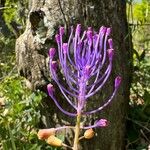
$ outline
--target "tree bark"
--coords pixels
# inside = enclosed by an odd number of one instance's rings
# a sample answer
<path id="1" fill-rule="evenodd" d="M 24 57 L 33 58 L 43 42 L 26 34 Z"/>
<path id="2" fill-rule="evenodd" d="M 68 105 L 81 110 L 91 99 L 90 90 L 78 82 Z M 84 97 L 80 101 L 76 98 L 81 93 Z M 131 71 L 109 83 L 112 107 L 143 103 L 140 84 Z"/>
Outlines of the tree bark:
<path id="1" fill-rule="evenodd" d="M 131 40 L 128 31 L 126 16 L 126 6 L 125 1 L 121 0 L 74 0 L 34 0 L 30 2 L 30 10 L 27 22 L 26 29 L 22 35 L 17 39 L 16 44 L 16 57 L 18 65 L 18 70 L 20 74 L 26 77 L 28 81 L 28 85 L 33 89 L 40 89 L 46 92 L 46 85 L 51 81 L 49 73 L 48 60 L 48 48 L 55 46 L 54 37 L 57 31 L 59 26 L 63 25 L 67 30 L 70 25 L 75 25 L 78 23 L 82 24 L 86 28 L 91 25 L 98 32 L 99 27 L 103 25 L 108 27 L 112 27 L 112 37 L 114 42 L 115 52 L 115 58 L 113 62 L 113 72 L 110 79 L 105 87 L 95 96 L 91 100 L 87 107 L 89 109 L 98 106 L 103 102 L 101 99 L 106 97 L 111 94 L 114 79 L 117 74 L 123 77 L 123 81 L 119 90 L 112 103 L 104 110 L 100 113 L 86 117 L 84 120 L 86 124 L 90 124 L 97 119 L 102 118 L 107 118 L 110 122 L 108 127 L 103 129 L 96 129 L 97 136 L 89 141 L 85 141 L 81 142 L 82 148 L 85 150 L 123 150 L 125 147 L 125 119 L 127 112 L 129 95 L 129 91 L 131 80 L 132 61 Z M 60 112 L 56 107 L 53 102 L 49 100 L 45 100 L 42 105 L 43 109 L 41 111 L 42 115 L 47 117 L 41 117 L 46 127 L 53 127 L 56 125 L 64 125 L 64 123 L 70 123 L 74 124 L 74 119 L 71 119 Z M 66 106 L 66 104 L 59 91 L 59 100 L 61 97 L 62 105 L 67 109 L 71 109 Z M 67 137 L 68 142 L 73 141 L 71 136 Z"/>

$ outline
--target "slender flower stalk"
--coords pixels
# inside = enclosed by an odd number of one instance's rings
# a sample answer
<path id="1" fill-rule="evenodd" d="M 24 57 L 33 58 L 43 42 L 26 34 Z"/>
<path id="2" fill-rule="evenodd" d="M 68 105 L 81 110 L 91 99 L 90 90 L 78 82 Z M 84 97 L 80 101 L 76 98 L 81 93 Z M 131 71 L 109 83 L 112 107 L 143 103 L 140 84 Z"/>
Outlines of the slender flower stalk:
<path id="1" fill-rule="evenodd" d="M 56 97 L 54 88 L 52 84 L 47 84 L 48 93 L 58 108 L 65 114 L 71 117 L 76 117 L 76 123 L 75 127 L 70 126 L 64 126 L 59 128 L 59 130 L 64 129 L 69 129 L 75 128 L 75 134 L 74 143 L 72 149 L 74 150 L 78 150 L 79 140 L 83 137 L 79 138 L 80 134 L 80 130 L 87 129 L 85 137 L 89 138 L 94 136 L 92 128 L 100 127 L 104 127 L 108 125 L 108 121 L 105 119 L 101 119 L 93 125 L 87 126 L 81 126 L 82 117 L 85 115 L 89 115 L 100 111 L 110 104 L 116 93 L 120 85 L 121 81 L 121 77 L 119 76 L 116 77 L 114 83 L 114 89 L 112 93 L 109 97 L 104 103 L 104 104 L 93 110 L 89 110 L 85 109 L 88 101 L 88 98 L 92 96 L 102 89 L 108 80 L 111 74 L 112 70 L 112 64 L 114 56 L 113 40 L 110 38 L 111 28 L 109 28 L 102 26 L 97 34 L 90 26 L 86 31 L 81 32 L 81 26 L 82 25 L 78 24 L 75 30 L 71 27 L 70 35 L 68 41 L 66 42 L 63 41 L 63 37 L 65 33 L 64 27 L 60 27 L 58 33 L 55 37 L 57 45 L 57 49 L 51 47 L 49 51 L 49 56 L 50 60 L 49 62 L 50 70 L 52 78 L 57 84 L 60 90 L 70 106 L 74 108 L 74 112 L 69 112 L 59 104 Z M 57 74 L 58 70 L 63 75 L 63 79 Z M 55 56 L 58 52 L 58 60 L 55 59 Z"/>

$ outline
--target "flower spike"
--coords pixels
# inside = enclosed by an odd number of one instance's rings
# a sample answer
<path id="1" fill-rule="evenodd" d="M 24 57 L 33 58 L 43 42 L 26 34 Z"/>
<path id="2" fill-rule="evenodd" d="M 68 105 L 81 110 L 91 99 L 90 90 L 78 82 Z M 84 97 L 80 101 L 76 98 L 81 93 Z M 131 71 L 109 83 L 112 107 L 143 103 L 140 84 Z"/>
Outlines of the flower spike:
<path id="1" fill-rule="evenodd" d="M 38 138 L 46 140 L 48 144 L 58 147 L 64 146 L 64 147 L 76 150 L 78 149 L 78 144 L 79 140 L 84 139 L 89 139 L 93 138 L 95 134 L 93 128 L 105 127 L 109 125 L 107 119 L 100 119 L 92 125 L 85 126 L 81 125 L 81 120 L 84 115 L 91 115 L 97 113 L 101 111 L 105 108 L 111 103 L 117 92 L 122 80 L 121 76 L 116 76 L 114 83 L 114 87 L 112 93 L 96 108 L 89 110 L 87 106 L 89 98 L 100 91 L 106 84 L 110 77 L 113 67 L 113 62 L 114 52 L 115 52 L 112 38 L 110 38 L 111 30 L 113 29 L 102 26 L 97 33 L 95 32 L 92 27 L 88 27 L 88 29 L 82 32 L 81 29 L 81 24 L 77 24 L 75 30 L 71 25 L 71 31 L 69 32 L 68 41 L 63 41 L 67 39 L 63 37 L 66 32 L 64 27 L 60 27 L 58 33 L 54 36 L 57 44 L 57 51 L 58 55 L 56 55 L 56 48 L 50 48 L 49 53 L 49 62 L 52 81 L 53 79 L 57 85 L 60 91 L 69 105 L 74 109 L 70 112 L 66 110 L 60 104 L 64 103 L 57 99 L 54 88 L 52 84 L 48 84 L 47 87 L 48 94 L 51 98 L 59 110 L 66 115 L 72 117 L 76 117 L 77 122 L 75 126 L 66 126 L 55 128 L 39 130 L 38 134 Z M 55 132 L 59 130 L 66 129 L 70 129 L 75 129 L 75 134 L 74 143 L 73 147 L 67 145 L 63 143 L 60 139 L 55 136 Z M 83 135 L 84 136 L 79 137 L 80 133 L 80 129 L 86 130 Z"/>
<path id="2" fill-rule="evenodd" d="M 116 93 L 119 87 L 121 82 L 121 76 L 116 77 L 114 84 L 115 88 L 111 95 L 102 106 L 100 106 L 96 109 L 89 111 L 85 109 L 87 103 L 87 99 L 95 94 L 100 90 L 101 90 L 108 80 L 111 74 L 112 68 L 112 62 L 114 54 L 113 41 L 111 38 L 109 38 L 112 29 L 103 26 L 100 28 L 98 33 L 93 31 L 92 27 L 88 27 L 86 31 L 81 32 L 81 24 L 77 24 L 75 31 L 72 26 L 68 41 L 63 42 L 63 36 L 65 32 L 64 26 L 59 28 L 59 33 L 55 37 L 58 48 L 58 57 L 56 56 L 59 60 L 54 62 L 53 58 L 56 54 L 56 49 L 52 47 L 49 51 L 50 61 L 50 70 L 52 75 L 52 79 L 55 81 L 63 95 L 69 104 L 75 109 L 76 113 L 71 113 L 66 111 L 62 109 L 60 105 L 54 96 L 54 90 L 51 84 L 47 86 L 48 92 L 51 97 L 54 101 L 58 108 L 64 113 L 71 116 L 75 116 L 80 113 L 83 115 L 87 115 L 95 113 L 103 109 L 110 104 Z M 106 120 L 101 120 L 95 125 L 99 126 L 103 126 L 106 124 Z M 58 73 L 60 67 L 60 73 L 58 76 L 56 73 L 56 69 Z M 63 77 L 60 80 L 59 77 Z M 59 63 L 59 69 L 58 66 L 58 61 Z"/>

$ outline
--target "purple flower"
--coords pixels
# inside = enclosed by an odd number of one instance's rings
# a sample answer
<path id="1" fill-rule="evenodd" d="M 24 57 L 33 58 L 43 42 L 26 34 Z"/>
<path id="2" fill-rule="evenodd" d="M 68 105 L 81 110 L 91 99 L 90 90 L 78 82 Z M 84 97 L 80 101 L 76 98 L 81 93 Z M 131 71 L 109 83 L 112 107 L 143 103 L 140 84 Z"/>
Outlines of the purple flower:
<path id="1" fill-rule="evenodd" d="M 48 84 L 48 89 L 49 95 L 54 101 L 58 108 L 64 113 L 70 116 L 75 116 L 79 113 L 86 115 L 94 113 L 100 111 L 108 105 L 112 100 L 116 93 L 119 86 L 121 82 L 121 76 L 116 77 L 113 91 L 109 98 L 105 102 L 102 106 L 90 111 L 84 111 L 84 107 L 85 108 L 88 101 L 88 98 L 92 96 L 98 92 L 104 86 L 108 79 L 111 73 L 112 69 L 112 64 L 114 52 L 113 46 L 113 42 L 111 38 L 109 38 L 111 32 L 111 28 L 108 28 L 103 26 L 99 29 L 99 33 L 96 33 L 90 26 L 87 31 L 81 31 L 81 26 L 82 25 L 78 24 L 75 30 L 75 32 L 72 26 L 68 41 L 63 42 L 63 37 L 65 33 L 64 27 L 59 27 L 59 33 L 55 37 L 58 48 L 58 60 L 53 60 L 56 53 L 56 50 L 52 47 L 49 52 L 50 60 L 50 71 L 53 79 L 57 84 L 60 90 L 70 105 L 75 109 L 74 113 L 70 112 L 64 110 L 57 101 L 54 92 L 53 88 Z M 105 126 L 107 121 L 104 119 L 100 119 L 96 125 L 99 126 Z M 58 77 L 56 70 L 60 67 L 60 72 L 63 76 L 63 78 Z"/>
<path id="2" fill-rule="evenodd" d="M 96 126 L 99 127 L 104 127 L 108 126 L 108 121 L 105 119 L 100 119 L 100 120 L 96 122 Z"/>
<path id="3" fill-rule="evenodd" d="M 108 121 L 105 119 L 101 119 L 97 121 L 96 122 L 94 125 L 86 126 L 84 126 L 83 129 L 87 129 L 96 128 L 101 128 L 99 127 L 103 128 L 101 127 L 107 127 L 108 125 Z"/>
<path id="4" fill-rule="evenodd" d="M 49 56 L 52 60 L 56 52 L 56 49 L 54 48 L 50 48 L 49 52 Z"/>
<path id="5" fill-rule="evenodd" d="M 47 89 L 49 96 L 52 96 L 54 92 L 54 89 L 52 84 L 48 84 L 47 87 Z"/>

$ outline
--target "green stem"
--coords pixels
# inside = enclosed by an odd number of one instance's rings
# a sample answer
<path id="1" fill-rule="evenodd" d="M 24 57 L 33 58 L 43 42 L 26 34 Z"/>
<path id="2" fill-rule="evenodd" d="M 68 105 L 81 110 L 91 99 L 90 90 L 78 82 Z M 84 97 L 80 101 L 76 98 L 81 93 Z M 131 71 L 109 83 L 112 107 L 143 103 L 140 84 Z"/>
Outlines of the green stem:
<path id="1" fill-rule="evenodd" d="M 75 128 L 75 136 L 74 141 L 73 150 L 78 150 L 79 141 L 80 127 L 81 113 L 79 112 L 77 116 L 77 120 Z"/>

